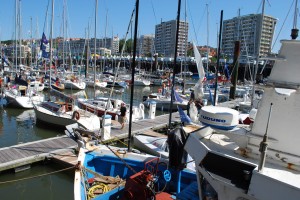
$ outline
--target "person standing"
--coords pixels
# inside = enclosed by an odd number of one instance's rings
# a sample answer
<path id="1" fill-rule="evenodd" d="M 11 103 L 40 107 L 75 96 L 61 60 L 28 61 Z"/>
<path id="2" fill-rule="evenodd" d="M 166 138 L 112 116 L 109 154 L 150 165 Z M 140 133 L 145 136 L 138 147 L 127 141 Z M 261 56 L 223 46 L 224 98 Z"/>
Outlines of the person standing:
<path id="1" fill-rule="evenodd" d="M 123 103 L 121 104 L 120 113 L 121 113 L 120 116 L 121 129 L 123 129 L 125 125 L 126 119 L 126 108 L 125 103 Z"/>

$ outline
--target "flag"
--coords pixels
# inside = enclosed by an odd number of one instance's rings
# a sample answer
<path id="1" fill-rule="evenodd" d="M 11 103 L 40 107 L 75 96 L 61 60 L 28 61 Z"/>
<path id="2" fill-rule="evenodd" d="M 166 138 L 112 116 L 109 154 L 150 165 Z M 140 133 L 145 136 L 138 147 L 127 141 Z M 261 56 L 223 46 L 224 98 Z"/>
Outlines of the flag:
<path id="1" fill-rule="evenodd" d="M 228 68 L 228 64 L 225 64 L 224 68 L 225 72 L 225 75 L 228 81 L 230 78 L 230 73 Z"/>
<path id="2" fill-rule="evenodd" d="M 199 77 L 201 82 L 204 80 L 205 74 L 202 61 L 201 55 L 198 50 L 195 44 L 194 43 L 193 41 L 193 49 L 195 57 L 196 63 L 197 68 Z"/>
<path id="3" fill-rule="evenodd" d="M 188 115 L 184 112 L 180 106 L 177 106 L 181 121 L 183 123 L 191 124 L 192 122 L 192 121 Z"/>
<path id="4" fill-rule="evenodd" d="M 2 58 L 2 62 L 8 65 L 9 65 L 8 61 L 5 55 L 3 55 Z"/>
<path id="5" fill-rule="evenodd" d="M 173 87 L 174 97 L 175 101 L 182 103 L 183 101 L 183 100 L 175 90 Z"/>
<path id="6" fill-rule="evenodd" d="M 45 34 L 43 33 L 41 41 L 40 49 L 42 52 L 42 57 L 45 58 L 49 58 L 49 43 L 47 39 L 46 38 Z"/>

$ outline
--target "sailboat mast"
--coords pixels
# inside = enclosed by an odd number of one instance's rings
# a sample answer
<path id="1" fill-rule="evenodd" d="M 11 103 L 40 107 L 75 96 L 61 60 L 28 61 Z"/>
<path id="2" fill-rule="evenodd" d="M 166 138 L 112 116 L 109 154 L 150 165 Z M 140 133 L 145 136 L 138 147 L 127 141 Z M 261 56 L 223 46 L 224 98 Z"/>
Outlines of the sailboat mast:
<path id="1" fill-rule="evenodd" d="M 177 17 L 176 40 L 175 44 L 174 61 L 172 83 L 171 95 L 171 99 L 169 117 L 169 129 L 171 129 L 172 112 L 174 97 L 174 90 L 175 76 L 175 72 L 177 56 L 177 52 L 178 38 L 179 32 L 180 16 L 181 0 L 178 0 L 178 6 Z"/>
<path id="2" fill-rule="evenodd" d="M 22 49 L 21 34 L 21 1 L 19 0 L 18 9 L 18 24 L 19 30 L 18 28 L 19 43 L 20 47 L 19 45 L 20 57 L 20 64 L 22 64 Z M 21 73 L 21 69 L 20 67 L 20 71 Z"/>
<path id="3" fill-rule="evenodd" d="M 16 67 L 15 65 L 16 69 L 15 68 L 17 74 L 17 63 L 18 53 L 17 49 L 18 51 L 17 46 L 17 31 L 18 17 L 18 13 L 17 15 L 18 11 L 18 0 L 15 0 L 15 59 Z"/>
<path id="4" fill-rule="evenodd" d="M 136 0 L 135 18 L 134 36 L 133 49 L 133 55 L 132 68 L 131 66 L 132 71 L 131 88 L 130 105 L 129 125 L 129 129 L 128 136 L 129 140 L 128 141 L 128 151 L 131 151 L 132 147 L 131 146 L 131 129 L 133 110 L 133 103 L 134 85 L 134 80 L 136 61 L 136 53 L 137 45 L 136 47 L 137 41 L 137 35 L 138 23 L 139 5 L 139 0 Z"/>
<path id="5" fill-rule="evenodd" d="M 30 38 L 31 42 L 30 40 L 31 47 L 30 54 L 30 67 L 32 67 L 32 60 L 33 62 L 32 58 L 32 54 L 33 50 L 32 52 L 33 45 L 32 30 L 32 17 L 30 17 L 30 23 L 31 21 L 30 26 L 30 30 L 31 28 L 30 33 L 31 40 Z"/>
<path id="6" fill-rule="evenodd" d="M 37 66 L 37 59 L 38 61 L 37 56 L 38 58 L 37 48 L 35 44 L 35 66 Z M 34 38 L 38 38 L 39 35 L 38 30 L 38 19 L 37 17 L 36 24 L 36 33 L 35 31 L 36 37 Z"/>
<path id="7" fill-rule="evenodd" d="M 207 10 L 207 73 L 209 70 L 209 55 L 210 51 L 209 44 L 209 11 L 208 4 L 206 4 Z"/>
<path id="8" fill-rule="evenodd" d="M 63 38 L 62 51 L 63 65 L 64 69 L 65 67 L 65 8 L 66 10 L 65 6 L 65 2 L 64 0 L 63 9 L 63 20 L 62 24 L 63 34 Z"/>
<path id="9" fill-rule="evenodd" d="M 98 4 L 98 0 L 96 0 L 95 11 L 95 23 L 94 38 L 94 100 L 96 97 L 96 82 L 95 84 L 96 80 L 96 44 L 97 28 L 97 18 Z"/>
<path id="10" fill-rule="evenodd" d="M 218 73 L 219 67 L 220 59 L 221 39 L 222 32 L 223 16 L 223 10 L 221 10 L 220 26 L 219 37 L 218 44 L 217 61 L 217 65 L 215 69 L 215 85 L 214 98 L 214 102 L 213 103 L 215 107 L 217 100 L 218 81 Z"/>
<path id="11" fill-rule="evenodd" d="M 49 52 L 50 50 L 49 54 L 50 52 L 49 56 L 50 54 L 49 58 L 50 62 L 49 66 L 50 64 L 49 77 L 50 75 L 50 80 L 49 85 L 51 89 L 51 73 L 52 59 L 53 55 L 52 57 L 52 49 L 53 35 L 53 31 L 54 15 L 54 0 L 52 0 L 52 10 L 51 21 L 50 36 L 50 43 L 49 48 L 50 46 Z"/>
<path id="12" fill-rule="evenodd" d="M 259 60 L 260 54 L 261 38 L 263 26 L 264 11 L 265 7 L 265 0 L 263 0 L 262 7 L 261 21 L 259 34 L 258 37 L 257 52 L 256 63 L 253 76 L 253 80 L 252 97 L 251 106 L 253 109 L 253 104 L 255 93 L 255 89 L 254 84 L 256 80 L 256 77 L 258 69 Z"/>

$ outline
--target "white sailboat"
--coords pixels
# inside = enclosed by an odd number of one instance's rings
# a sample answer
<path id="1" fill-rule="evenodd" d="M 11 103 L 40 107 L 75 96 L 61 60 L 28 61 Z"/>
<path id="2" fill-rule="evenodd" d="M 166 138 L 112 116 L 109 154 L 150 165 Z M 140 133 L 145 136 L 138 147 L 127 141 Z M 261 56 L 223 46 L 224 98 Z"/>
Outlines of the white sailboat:
<path id="1" fill-rule="evenodd" d="M 4 90 L 4 94 L 7 101 L 9 105 L 15 106 L 21 108 L 29 109 L 34 107 L 34 104 L 38 104 L 44 101 L 44 97 L 43 95 L 29 89 L 25 86 L 14 86 L 14 87 L 7 89 Z"/>
<path id="2" fill-rule="evenodd" d="M 67 125 L 72 124 L 77 122 L 78 124 L 91 131 L 100 130 L 100 121 L 97 115 L 94 114 L 81 109 L 71 103 L 63 102 L 55 102 L 47 101 L 38 105 L 34 105 L 34 110 L 36 115 L 37 121 L 42 121 L 42 122 L 54 125 L 61 126 L 65 127 Z M 52 0 L 52 17 L 51 22 L 50 45 L 50 67 L 52 63 L 52 40 L 53 26 L 54 0 Z M 51 69 L 50 71 L 50 81 L 51 79 Z"/>

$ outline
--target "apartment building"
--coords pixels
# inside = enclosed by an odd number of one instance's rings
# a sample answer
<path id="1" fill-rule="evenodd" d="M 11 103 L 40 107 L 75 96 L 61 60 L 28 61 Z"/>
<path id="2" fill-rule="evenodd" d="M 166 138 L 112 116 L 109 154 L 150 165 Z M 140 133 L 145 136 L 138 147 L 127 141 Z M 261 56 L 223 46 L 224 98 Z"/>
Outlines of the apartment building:
<path id="1" fill-rule="evenodd" d="M 175 52 L 176 34 L 177 20 L 170 20 L 172 21 L 162 22 L 155 26 L 155 45 L 156 53 L 162 54 L 163 56 L 168 57 L 174 57 Z M 186 54 L 188 37 L 188 22 L 180 21 L 179 24 L 179 29 L 178 42 L 177 49 L 178 55 L 176 56 L 183 56 Z"/>
<path id="2" fill-rule="evenodd" d="M 270 16 L 264 15 L 263 19 L 261 14 L 251 14 L 247 15 L 233 18 L 232 19 L 224 20 L 223 24 L 222 41 L 222 53 L 228 55 L 233 55 L 234 49 L 234 42 L 240 39 L 241 43 L 241 55 L 244 55 L 256 57 L 258 54 L 258 50 L 260 56 L 265 56 L 271 53 L 271 51 L 275 27 L 277 22 L 276 18 Z M 261 23 L 263 21 L 263 25 L 261 29 Z M 260 39 L 260 48 L 258 44 Z M 260 35 L 260 30 L 261 32 L 261 38 Z"/>

